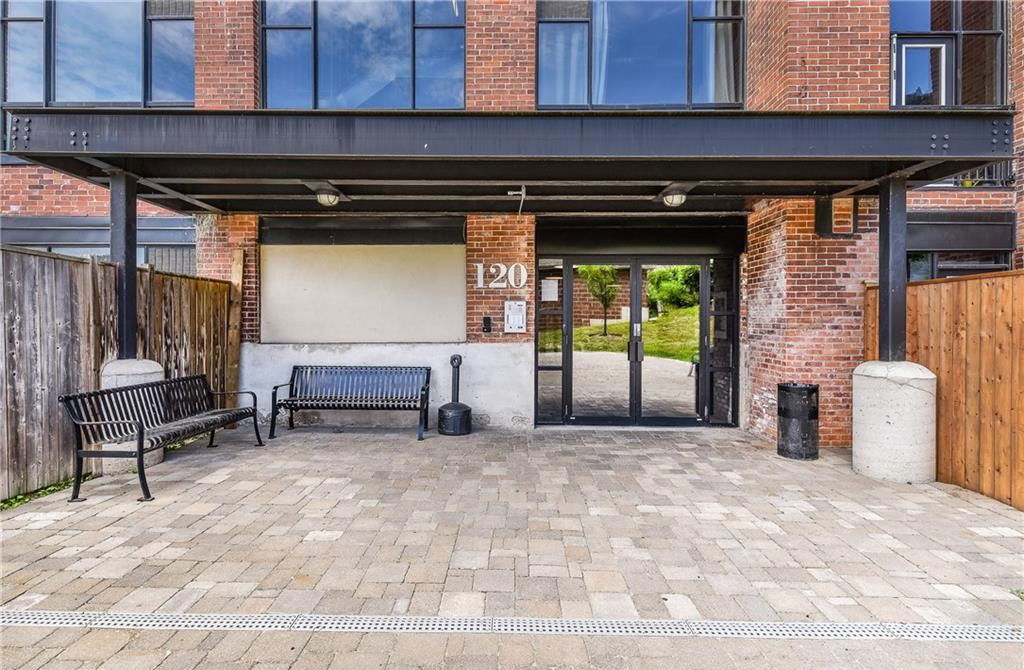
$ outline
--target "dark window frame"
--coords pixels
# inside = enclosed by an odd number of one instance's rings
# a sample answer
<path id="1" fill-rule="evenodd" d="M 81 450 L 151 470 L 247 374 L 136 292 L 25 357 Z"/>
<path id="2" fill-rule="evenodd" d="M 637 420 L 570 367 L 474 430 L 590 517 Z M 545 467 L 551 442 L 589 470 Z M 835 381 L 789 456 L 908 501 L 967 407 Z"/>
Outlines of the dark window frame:
<path id="1" fill-rule="evenodd" d="M 1007 11 L 1008 3 L 1003 0 L 991 0 L 997 7 L 997 28 L 982 30 L 964 30 L 963 25 L 963 0 L 952 0 L 952 30 L 934 31 L 895 31 L 890 24 L 890 109 L 930 109 L 956 107 L 975 108 L 981 109 L 1003 107 L 1007 104 L 1008 80 L 1008 28 Z M 942 105 L 905 105 L 897 103 L 902 93 L 900 74 L 903 70 L 902 51 L 898 46 L 906 40 L 918 40 L 922 39 L 949 40 L 953 43 L 952 68 L 955 77 L 948 87 L 953 99 Z M 995 103 L 979 104 L 963 104 L 962 99 L 964 37 L 983 36 L 996 38 L 999 57 L 998 70 L 996 75 L 997 99 Z"/>
<path id="2" fill-rule="evenodd" d="M 267 13 L 266 8 L 268 0 L 260 0 L 260 36 L 261 95 L 261 107 L 265 109 L 313 109 L 377 111 L 464 111 L 466 107 L 467 92 L 466 45 L 466 8 L 471 0 L 466 0 L 460 4 L 462 10 L 461 23 L 418 23 L 416 17 L 416 0 L 407 0 L 410 4 L 410 105 L 406 107 L 320 107 L 319 102 L 318 4 L 320 0 L 308 0 L 311 8 L 310 24 L 268 24 L 266 20 Z M 457 107 L 416 107 L 416 33 L 417 29 L 454 30 L 461 30 L 463 35 L 462 84 L 462 105 Z M 294 108 L 278 107 L 267 107 L 268 66 L 267 33 L 273 30 L 302 30 L 309 31 L 311 39 L 311 72 L 312 81 L 310 106 Z"/>
<path id="3" fill-rule="evenodd" d="M 151 98 L 152 83 L 151 79 L 152 53 L 151 22 L 165 20 L 194 21 L 194 6 L 191 16 L 149 15 L 150 3 L 145 0 L 137 0 L 142 7 L 141 16 L 141 63 L 139 100 L 91 102 L 73 101 L 56 101 L 55 96 L 56 0 L 43 0 L 43 17 L 7 17 L 9 0 L 0 0 L 0 54 L 6 55 L 7 39 L 7 26 L 9 22 L 41 22 L 43 26 L 43 46 L 44 68 L 43 101 L 28 101 L 6 100 L 6 61 L 0 69 L 0 99 L 2 106 L 31 107 L 105 107 L 128 108 L 193 108 L 195 104 L 195 89 L 191 101 L 153 102 Z"/>
<path id="4" fill-rule="evenodd" d="M 686 81 L 686 103 L 682 105 L 605 105 L 593 103 L 593 10 L 594 0 L 589 0 L 589 12 L 586 18 L 573 17 L 561 18 L 542 18 L 539 11 L 535 22 L 535 68 L 534 77 L 535 105 L 537 110 L 678 110 L 727 109 L 742 110 L 746 108 L 747 28 L 746 24 L 747 0 L 742 0 L 740 4 L 740 14 L 729 16 L 694 16 L 692 0 L 686 0 L 686 65 L 684 74 Z M 540 99 L 540 26 L 547 23 L 587 24 L 587 105 L 550 104 L 541 104 Z M 693 23 L 735 23 L 740 25 L 739 93 L 740 101 L 735 103 L 693 103 Z"/>

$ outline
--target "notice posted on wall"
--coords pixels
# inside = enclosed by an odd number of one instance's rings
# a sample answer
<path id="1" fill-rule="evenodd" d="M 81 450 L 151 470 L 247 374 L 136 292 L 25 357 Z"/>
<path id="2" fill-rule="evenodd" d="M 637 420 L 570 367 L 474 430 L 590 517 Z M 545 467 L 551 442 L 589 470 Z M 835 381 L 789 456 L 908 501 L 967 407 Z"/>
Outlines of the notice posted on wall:
<path id="1" fill-rule="evenodd" d="M 541 302 L 557 302 L 558 298 L 558 279 L 543 279 L 541 282 Z"/>

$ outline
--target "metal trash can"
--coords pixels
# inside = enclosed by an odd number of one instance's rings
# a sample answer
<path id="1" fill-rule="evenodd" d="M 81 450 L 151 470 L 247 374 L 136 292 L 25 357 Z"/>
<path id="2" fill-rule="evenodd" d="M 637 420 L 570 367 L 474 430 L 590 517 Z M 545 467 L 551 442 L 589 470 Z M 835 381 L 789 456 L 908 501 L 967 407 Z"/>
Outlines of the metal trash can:
<path id="1" fill-rule="evenodd" d="M 438 433 L 444 435 L 465 435 L 470 433 L 472 429 L 472 415 L 471 408 L 466 404 L 459 402 L 459 394 L 460 378 L 459 369 L 462 363 L 462 357 L 457 354 L 451 357 L 450 361 L 452 368 L 452 401 L 441 406 L 438 411 Z"/>
<path id="2" fill-rule="evenodd" d="M 788 458 L 802 460 L 816 460 L 819 455 L 819 386 L 815 384 L 805 384 L 791 382 L 778 384 L 777 399 L 778 412 L 777 451 L 779 455 Z"/>

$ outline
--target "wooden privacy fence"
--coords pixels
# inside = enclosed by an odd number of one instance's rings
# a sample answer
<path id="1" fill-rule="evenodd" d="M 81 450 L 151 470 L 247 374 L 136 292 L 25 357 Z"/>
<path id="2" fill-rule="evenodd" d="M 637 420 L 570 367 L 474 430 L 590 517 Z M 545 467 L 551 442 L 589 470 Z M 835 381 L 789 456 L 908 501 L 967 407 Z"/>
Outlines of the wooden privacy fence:
<path id="1" fill-rule="evenodd" d="M 2 303 L 4 331 L 0 346 L 4 364 L 0 437 L 0 499 L 48 486 L 69 477 L 73 467 L 73 433 L 57 399 L 61 394 L 98 388 L 100 367 L 117 356 L 115 284 L 116 265 L 4 246 L 0 250 L 0 268 L 3 274 Z M 215 390 L 237 390 L 240 294 L 232 282 L 176 275 L 141 268 L 138 272 L 138 356 L 162 362 L 167 378 L 205 372 Z M 242 259 L 235 259 L 239 278 Z"/>
<path id="2" fill-rule="evenodd" d="M 1024 509 L 1024 271 L 1015 271 L 909 283 L 907 298 L 907 359 L 930 368 L 938 377 L 937 420 L 937 478 Z M 865 356 L 867 360 L 877 360 L 878 286 L 868 286 L 865 298 Z"/>

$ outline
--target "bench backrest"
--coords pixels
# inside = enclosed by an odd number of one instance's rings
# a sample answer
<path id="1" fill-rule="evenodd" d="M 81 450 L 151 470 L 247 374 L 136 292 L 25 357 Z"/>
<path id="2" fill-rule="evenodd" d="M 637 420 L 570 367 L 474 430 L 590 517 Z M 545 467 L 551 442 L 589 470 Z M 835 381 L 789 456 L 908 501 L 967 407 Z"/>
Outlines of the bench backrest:
<path id="1" fill-rule="evenodd" d="M 147 429 L 213 409 L 213 396 L 205 374 L 61 396 L 60 401 L 75 421 L 142 421 Z M 85 442 L 90 443 L 109 441 L 135 433 L 134 429 L 128 425 L 110 426 L 84 426 L 82 435 Z"/>
<path id="2" fill-rule="evenodd" d="M 430 367 L 376 366 L 293 366 L 291 380 L 291 393 L 293 397 L 398 400 L 418 400 L 422 388 L 429 384 Z"/>

